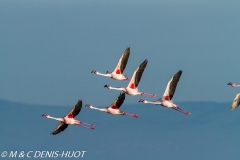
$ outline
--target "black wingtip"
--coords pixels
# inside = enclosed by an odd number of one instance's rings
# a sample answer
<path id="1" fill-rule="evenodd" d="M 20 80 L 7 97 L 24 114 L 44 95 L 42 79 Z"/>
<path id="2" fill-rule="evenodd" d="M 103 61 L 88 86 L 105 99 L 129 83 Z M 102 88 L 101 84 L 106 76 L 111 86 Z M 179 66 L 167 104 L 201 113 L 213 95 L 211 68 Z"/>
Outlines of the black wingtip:
<path id="1" fill-rule="evenodd" d="M 146 59 L 140 64 L 142 65 L 148 63 L 148 60 Z"/>
<path id="2" fill-rule="evenodd" d="M 122 92 L 121 91 L 120 96 L 123 95 L 125 98 L 125 94 L 126 93 Z"/>

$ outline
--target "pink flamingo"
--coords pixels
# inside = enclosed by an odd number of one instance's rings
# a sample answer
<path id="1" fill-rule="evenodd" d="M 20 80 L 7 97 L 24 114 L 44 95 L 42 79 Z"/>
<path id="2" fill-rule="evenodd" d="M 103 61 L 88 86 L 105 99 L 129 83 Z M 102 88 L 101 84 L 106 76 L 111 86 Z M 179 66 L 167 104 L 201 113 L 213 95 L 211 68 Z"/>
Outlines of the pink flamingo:
<path id="1" fill-rule="evenodd" d="M 54 135 L 55 135 L 63 131 L 67 128 L 69 124 L 73 124 L 78 125 L 93 130 L 95 129 L 91 126 L 95 126 L 94 124 L 90 124 L 74 119 L 76 115 L 77 116 L 81 110 L 82 106 L 82 100 L 79 100 L 78 102 L 65 117 L 61 118 L 58 118 L 52 117 L 47 114 L 43 114 L 42 116 L 59 121 L 60 121 L 60 123 L 52 133 Z"/>
<path id="2" fill-rule="evenodd" d="M 130 53 L 130 47 L 127 47 L 126 49 L 120 58 L 113 72 L 108 72 L 107 70 L 106 74 L 99 73 L 98 71 L 94 70 L 90 73 L 92 73 L 103 76 L 109 77 L 116 80 L 129 80 L 129 78 L 127 76 L 123 75 L 123 71 L 124 71 L 127 64 Z"/>
<path id="3" fill-rule="evenodd" d="M 98 108 L 91 106 L 93 105 L 88 104 L 84 105 L 90 108 L 91 109 L 93 109 L 104 112 L 111 114 L 121 115 L 130 116 L 134 118 L 138 118 L 138 115 L 136 114 L 130 114 L 126 112 L 124 112 L 119 109 L 124 101 L 125 99 L 125 93 L 121 93 L 114 101 L 109 107 L 103 108 Z"/>
<path id="4" fill-rule="evenodd" d="M 184 114 L 188 116 L 192 113 L 189 113 L 189 112 L 182 110 L 182 109 L 178 107 L 178 105 L 173 103 L 173 101 L 171 101 L 175 92 L 176 87 L 182 73 L 182 70 L 179 71 L 172 77 L 168 83 L 165 91 L 162 98 L 156 101 L 152 102 L 147 101 L 142 99 L 138 101 L 144 103 L 148 103 L 152 104 L 161 105 L 161 106 L 171 108 Z"/>

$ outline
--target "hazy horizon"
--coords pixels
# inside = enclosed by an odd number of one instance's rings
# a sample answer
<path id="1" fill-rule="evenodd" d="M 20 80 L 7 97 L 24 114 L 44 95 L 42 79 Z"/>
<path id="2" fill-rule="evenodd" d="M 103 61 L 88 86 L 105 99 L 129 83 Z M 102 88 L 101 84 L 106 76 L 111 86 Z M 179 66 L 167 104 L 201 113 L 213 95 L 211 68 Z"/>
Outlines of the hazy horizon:
<path id="1" fill-rule="evenodd" d="M 62 105 L 46 104 L 39 104 L 29 103 L 14 101 L 5 99 L 1 99 L 0 97 L 0 103 L 1 103 L 5 102 L 8 106 L 9 104 L 9 103 L 25 105 L 30 106 L 28 105 L 37 106 L 44 106 L 59 107 L 57 106 L 61 107 L 74 106 L 77 102 L 78 100 L 82 100 L 84 105 L 88 103 L 86 102 L 85 104 L 85 101 L 81 99 L 80 98 L 74 101 L 72 105 Z M 232 101 L 221 102 L 213 101 L 176 101 L 178 102 L 173 101 L 176 103 L 182 103 L 180 104 L 185 103 L 214 103 L 225 104 L 229 104 L 231 105 L 233 100 L 232 98 Z M 123 105 L 132 105 L 143 104 L 138 102 L 134 103 L 125 103 L 124 101 Z M 94 105 L 102 106 L 106 106 L 106 107 L 112 103 L 115 99 L 111 100 L 113 101 L 109 101 L 110 103 L 106 105 L 104 104 L 98 105 L 100 104 L 96 104 Z M 155 101 L 158 99 L 147 99 L 150 101 Z"/>

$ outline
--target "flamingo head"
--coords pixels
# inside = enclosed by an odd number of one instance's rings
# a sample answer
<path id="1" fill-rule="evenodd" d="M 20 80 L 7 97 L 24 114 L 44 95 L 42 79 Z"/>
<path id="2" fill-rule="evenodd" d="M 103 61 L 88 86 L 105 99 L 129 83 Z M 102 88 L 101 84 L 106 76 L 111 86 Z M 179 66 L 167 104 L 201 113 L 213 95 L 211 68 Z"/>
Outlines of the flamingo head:
<path id="1" fill-rule="evenodd" d="M 108 85 L 103 86 L 109 89 L 110 86 Z"/>
<path id="2" fill-rule="evenodd" d="M 91 105 L 90 104 L 86 104 L 85 107 L 89 107 L 89 109 Z"/>
<path id="3" fill-rule="evenodd" d="M 96 74 L 97 72 L 98 71 L 94 70 L 90 73 L 92 73 Z"/>
<path id="4" fill-rule="evenodd" d="M 233 83 L 231 82 L 230 81 L 227 85 L 233 86 Z"/>
<path id="5" fill-rule="evenodd" d="M 44 115 L 44 117 L 49 118 L 49 115 L 47 114 L 42 114 L 42 118 Z"/>
<path id="6" fill-rule="evenodd" d="M 146 100 L 140 99 L 139 102 L 146 103 Z"/>

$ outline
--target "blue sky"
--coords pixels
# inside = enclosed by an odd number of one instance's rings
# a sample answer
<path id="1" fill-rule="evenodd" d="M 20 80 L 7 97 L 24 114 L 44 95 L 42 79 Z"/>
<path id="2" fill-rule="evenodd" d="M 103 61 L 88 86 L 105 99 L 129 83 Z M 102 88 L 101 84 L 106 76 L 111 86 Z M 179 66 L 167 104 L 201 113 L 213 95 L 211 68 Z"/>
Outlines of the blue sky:
<path id="1" fill-rule="evenodd" d="M 0 98 L 4 99 L 32 104 L 57 105 L 72 105 L 78 99 L 83 99 L 83 103 L 90 103 L 96 105 L 108 105 L 119 95 L 118 91 L 108 90 L 102 87 L 106 84 L 114 86 L 124 86 L 128 83 L 124 81 L 117 81 L 89 73 L 94 69 L 101 72 L 112 71 L 126 46 L 131 46 L 131 53 L 125 73 L 129 78 L 140 63 L 147 58 L 149 62 L 138 87 L 140 91 L 155 93 L 161 98 L 168 80 L 181 68 L 183 72 L 173 101 L 213 101 L 222 102 L 231 101 L 238 90 L 225 85 L 230 81 L 240 83 L 240 75 L 236 74 L 239 66 L 238 60 L 240 56 L 239 52 L 240 32 L 239 12 L 240 2 L 235 0 L 225 1 L 190 1 L 186 0 L 180 1 L 175 0 L 153 1 L 119 1 L 115 2 L 109 1 L 60 1 L 13 1 L 1 0 L 0 5 L 0 21 L 1 25 L 0 40 L 1 47 L 0 70 L 1 74 L 0 89 Z M 137 96 L 133 97 L 128 96 L 125 103 L 134 104 L 142 97 Z"/>

